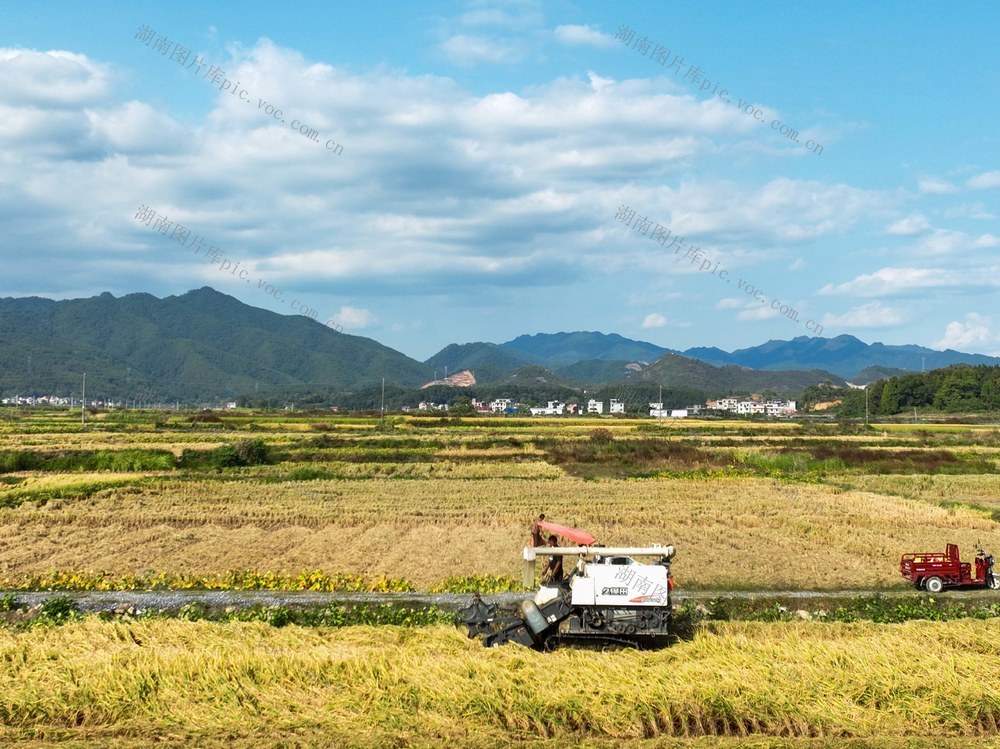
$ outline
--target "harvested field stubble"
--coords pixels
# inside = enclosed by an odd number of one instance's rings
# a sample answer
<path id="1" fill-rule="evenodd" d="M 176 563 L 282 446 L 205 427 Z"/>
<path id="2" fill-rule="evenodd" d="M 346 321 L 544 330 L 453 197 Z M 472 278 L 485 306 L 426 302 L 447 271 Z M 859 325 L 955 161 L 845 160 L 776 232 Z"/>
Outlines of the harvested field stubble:
<path id="1" fill-rule="evenodd" d="M 303 730 L 322 732 L 337 746 L 476 745 L 550 739 L 555 747 L 598 741 L 702 736 L 869 739 L 996 736 L 1000 703 L 991 685 L 1000 663 L 993 622 L 970 621 L 885 625 L 718 623 L 689 642 L 658 652 L 559 651 L 543 654 L 515 647 L 486 650 L 449 627 L 417 629 L 356 627 L 338 630 L 177 621 L 104 622 L 89 618 L 56 628 L 0 632 L 0 722 L 8 732 L 88 731 L 93 737 L 121 733 L 152 738 L 163 734 L 256 736 L 262 743 Z"/>
<path id="2" fill-rule="evenodd" d="M 906 497 L 944 505 L 964 505 L 981 508 L 1000 516 L 1000 474 L 960 475 L 924 475 L 893 475 L 871 476 L 858 475 L 838 477 L 835 481 L 839 485 L 859 490 Z"/>
<path id="3" fill-rule="evenodd" d="M 679 551 L 673 570 L 682 588 L 855 588 L 903 585 L 896 569 L 902 551 L 934 549 L 951 540 L 970 550 L 976 541 L 997 549 L 1000 509 L 996 504 L 996 430 L 857 432 L 839 435 L 822 425 L 730 423 L 655 425 L 648 421 L 467 419 L 400 422 L 390 431 L 374 432 L 375 421 L 336 419 L 336 427 L 304 415 L 189 415 L 212 423 L 131 431 L 84 432 L 62 413 L 9 420 L 8 473 L 0 475 L 0 578 L 15 582 L 50 572 L 109 573 L 118 580 L 129 576 L 220 577 L 233 570 L 298 576 L 303 570 L 406 579 L 424 590 L 449 578 L 490 575 L 519 577 L 519 556 L 530 518 L 542 510 L 559 521 L 591 530 L 603 543 L 674 543 Z M 259 445 L 271 456 L 261 465 L 219 466 L 210 456 L 241 441 Z M 145 459 L 189 455 L 169 471 L 124 472 L 131 451 Z M 120 471 L 55 470 L 59 466 L 90 467 L 90 460 Z M 52 470 L 30 470 L 36 447 Z M 265 437 L 243 437 L 259 422 L 269 424 Z M 14 435 L 47 424 L 73 429 Z M 920 475 L 925 459 L 927 469 L 961 474 Z M 870 475 L 891 468 L 907 475 Z M 566 473 L 606 478 L 581 481 Z M 115 429 L 111 415 L 101 428 Z"/>
<path id="4" fill-rule="evenodd" d="M 112 571 L 117 575 L 154 572 L 218 576 L 235 569 L 296 575 L 305 569 L 405 579 L 424 589 L 454 575 L 519 575 L 520 548 L 526 543 L 528 520 L 541 510 L 567 524 L 591 530 L 603 544 L 674 543 L 678 550 L 674 571 L 680 586 L 691 588 L 857 588 L 902 585 L 897 562 L 903 550 L 938 549 L 946 539 L 971 550 L 977 539 L 989 546 L 1000 526 L 982 512 L 818 485 L 749 478 L 616 480 L 594 482 L 565 477 L 557 479 L 318 480 L 301 482 L 215 481 L 174 481 L 117 492 L 109 490 L 82 500 L 52 501 L 43 506 L 0 509 L 0 577 L 15 581 L 51 570 Z"/>

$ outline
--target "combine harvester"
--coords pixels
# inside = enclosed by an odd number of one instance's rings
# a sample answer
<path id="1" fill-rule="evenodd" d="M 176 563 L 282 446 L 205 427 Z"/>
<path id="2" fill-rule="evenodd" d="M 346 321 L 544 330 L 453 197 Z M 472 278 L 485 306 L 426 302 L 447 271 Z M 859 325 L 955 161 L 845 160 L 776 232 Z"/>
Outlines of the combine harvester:
<path id="1" fill-rule="evenodd" d="M 518 610 L 505 612 L 496 604 L 486 604 L 477 593 L 471 604 L 459 612 L 460 620 L 468 626 L 470 637 L 483 636 L 483 646 L 491 647 L 513 642 L 540 650 L 552 649 L 563 643 L 605 646 L 656 647 L 668 644 L 670 635 L 672 579 L 670 575 L 670 563 L 675 551 L 673 545 L 619 548 L 596 546 L 594 537 L 586 532 L 545 521 L 538 521 L 540 527 L 578 545 L 570 546 L 524 547 L 524 586 L 530 588 L 534 583 L 536 557 L 563 557 L 564 567 L 575 556 L 575 565 L 564 581 L 541 584 L 533 599 L 524 600 Z M 635 557 L 656 559 L 651 563 L 637 562 Z"/>

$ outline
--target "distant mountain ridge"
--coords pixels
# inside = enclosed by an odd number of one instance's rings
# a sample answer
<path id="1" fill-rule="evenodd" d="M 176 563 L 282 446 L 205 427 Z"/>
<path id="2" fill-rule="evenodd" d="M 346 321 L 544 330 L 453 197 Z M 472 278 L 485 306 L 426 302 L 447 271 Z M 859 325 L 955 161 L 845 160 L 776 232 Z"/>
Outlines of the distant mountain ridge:
<path id="1" fill-rule="evenodd" d="M 661 384 L 666 387 L 688 387 L 703 391 L 712 398 L 734 393 L 762 394 L 770 391 L 786 397 L 793 397 L 809 387 L 825 381 L 838 386 L 845 386 L 845 380 L 826 370 L 759 370 L 733 365 L 717 366 L 678 354 L 672 353 L 664 356 L 649 367 L 636 374 L 636 381 Z"/>
<path id="2" fill-rule="evenodd" d="M 473 371 L 478 383 L 488 383 L 504 379 L 512 372 L 523 366 L 536 363 L 535 359 L 504 348 L 498 344 L 482 342 L 460 344 L 450 344 L 433 356 L 425 361 L 426 365 L 434 369 L 437 377 L 444 377 L 446 372 L 457 372 L 463 370 Z"/>
<path id="3" fill-rule="evenodd" d="M 693 388 L 712 394 L 771 391 L 789 395 L 825 380 L 837 384 L 852 378 L 856 385 L 895 374 L 935 369 L 955 364 L 1000 364 L 1000 358 L 907 345 L 867 344 L 847 334 L 833 338 L 801 337 L 728 352 L 703 346 L 682 352 L 615 334 L 581 331 L 519 336 L 502 344 L 482 342 L 449 345 L 422 363 L 371 339 L 336 332 L 304 316 L 284 315 L 254 307 L 207 287 L 161 299 L 145 293 L 57 301 L 35 297 L 0 299 L 0 396 L 79 395 L 86 372 L 88 397 L 106 400 L 212 402 L 268 392 L 278 404 L 286 393 L 299 403 L 307 392 L 313 403 L 334 403 L 352 393 L 377 391 L 383 377 L 390 387 L 409 390 L 468 369 L 475 377 L 475 387 L 548 388 L 548 393 L 566 389 Z"/>
<path id="4" fill-rule="evenodd" d="M 939 351 L 916 345 L 888 345 L 878 342 L 869 345 L 850 335 L 841 335 L 830 339 L 825 338 L 800 336 L 788 341 L 772 340 L 758 346 L 727 352 L 717 348 L 700 347 L 687 349 L 683 354 L 718 366 L 733 364 L 763 370 L 795 370 L 824 369 L 849 379 L 866 369 L 876 367 L 915 372 L 946 367 L 953 364 L 988 365 L 1000 364 L 1000 357 L 964 353 L 952 350 Z"/>
<path id="5" fill-rule="evenodd" d="M 617 334 L 607 334 L 581 331 L 569 333 L 523 335 L 500 345 L 504 348 L 535 358 L 535 362 L 550 367 L 560 367 L 586 360 L 619 361 L 639 361 L 652 362 L 671 350 L 651 343 L 629 339 Z"/>
<path id="6" fill-rule="evenodd" d="M 57 301 L 39 298 L 0 298 L 0 393 L 46 395 L 79 394 L 86 371 L 88 396 L 103 399 L 180 400 L 186 403 L 232 397 L 242 393 L 312 384 L 349 388 L 375 383 L 382 374 L 396 382 L 414 387 L 432 378 L 429 367 L 373 340 L 336 332 L 302 315 L 287 316 L 254 307 L 207 287 L 162 299 L 141 292 L 117 298 L 107 292 L 92 298 Z"/>
<path id="7" fill-rule="evenodd" d="M 523 335 L 503 344 L 481 343 L 464 345 L 472 347 L 488 347 L 493 354 L 492 364 L 508 371 L 525 363 L 536 363 L 558 371 L 577 366 L 582 362 L 615 362 L 604 370 L 609 373 L 622 369 L 630 362 L 653 363 L 665 354 L 678 354 L 720 367 L 733 365 L 768 371 L 800 371 L 823 370 L 844 378 L 869 378 L 879 370 L 896 373 L 937 369 L 955 364 L 986 365 L 1000 364 L 1000 358 L 951 350 L 940 351 L 917 345 L 889 345 L 879 342 L 868 344 L 851 335 L 841 335 L 831 338 L 801 336 L 788 340 L 771 340 L 763 344 L 728 352 L 716 347 L 695 347 L 682 351 L 624 337 L 617 334 L 580 331 L 548 334 Z M 472 368 L 477 363 L 468 357 L 461 360 L 463 365 Z M 517 359 L 506 359 L 503 351 L 513 354 Z M 600 370 L 591 365 L 588 369 L 595 374 Z"/>

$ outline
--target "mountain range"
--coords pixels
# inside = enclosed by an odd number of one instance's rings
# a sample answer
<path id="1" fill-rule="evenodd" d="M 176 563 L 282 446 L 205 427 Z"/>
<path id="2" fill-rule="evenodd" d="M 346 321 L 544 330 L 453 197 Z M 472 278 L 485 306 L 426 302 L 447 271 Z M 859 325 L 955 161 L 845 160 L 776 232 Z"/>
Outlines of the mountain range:
<path id="1" fill-rule="evenodd" d="M 840 335 L 833 338 L 825 338 L 800 336 L 789 341 L 773 340 L 761 345 L 729 352 L 714 348 L 690 348 L 683 352 L 685 356 L 698 359 L 717 366 L 732 364 L 766 370 L 821 368 L 850 379 L 863 370 L 875 366 L 893 369 L 895 374 L 907 371 L 921 371 L 946 367 L 952 364 L 993 365 L 1000 363 L 1000 358 L 977 354 L 969 354 L 951 350 L 939 351 L 916 345 L 888 345 L 881 343 L 867 344 L 850 335 Z"/>
<path id="2" fill-rule="evenodd" d="M 841 385 L 847 377 L 862 383 L 902 373 L 957 364 L 1000 364 L 1000 358 L 906 345 L 867 344 L 847 334 L 833 338 L 803 337 L 732 351 L 702 347 L 679 351 L 613 334 L 580 332 L 523 335 L 501 344 L 484 342 L 451 344 L 422 363 L 369 338 L 335 331 L 304 316 L 281 315 L 247 305 L 208 287 L 160 299 L 144 292 L 115 297 L 107 292 L 92 298 L 57 301 L 38 297 L 0 299 L 0 396 L 79 394 L 85 372 L 90 397 L 116 400 L 216 402 L 246 395 L 312 392 L 318 400 L 338 398 L 353 392 L 375 393 L 382 378 L 400 393 L 468 369 L 479 387 L 591 388 L 598 387 L 686 388 L 712 395 L 769 390 L 791 395 L 824 380 Z"/>
<path id="3" fill-rule="evenodd" d="M 6 396 L 81 393 L 83 372 L 88 374 L 87 391 L 95 398 L 196 402 L 226 400 L 242 393 L 314 383 L 349 389 L 375 383 L 386 371 L 399 385 L 418 386 L 427 380 L 427 366 L 371 339 L 338 333 L 304 316 L 285 316 L 246 305 L 233 298 L 207 287 L 162 299 L 141 292 L 117 298 L 106 292 L 94 298 L 55 301 L 37 297 L 0 299 L 0 392 Z"/>

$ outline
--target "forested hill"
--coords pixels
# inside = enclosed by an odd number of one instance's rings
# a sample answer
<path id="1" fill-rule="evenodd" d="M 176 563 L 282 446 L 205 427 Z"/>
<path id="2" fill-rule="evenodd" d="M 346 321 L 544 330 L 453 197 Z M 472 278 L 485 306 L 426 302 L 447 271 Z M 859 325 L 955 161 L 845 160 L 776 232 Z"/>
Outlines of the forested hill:
<path id="1" fill-rule="evenodd" d="M 57 301 L 39 298 L 0 298 L 0 392 L 4 395 L 80 395 L 83 372 L 87 373 L 87 398 L 122 401 L 129 399 L 191 402 L 232 398 L 240 394 L 311 384 L 348 388 L 374 384 L 383 376 L 401 385 L 418 386 L 432 377 L 433 369 L 371 339 L 339 333 L 303 315 L 283 315 L 246 305 L 230 296 L 206 287 L 161 299 L 141 292 L 117 298 L 108 292 L 92 298 Z"/>
<path id="2" fill-rule="evenodd" d="M 909 411 L 915 408 L 931 408 L 938 411 L 957 413 L 1000 412 L 1000 366 L 980 366 L 954 365 L 945 368 L 880 380 L 868 386 L 868 413 L 872 416 L 882 415 L 887 416 Z M 837 394 L 845 399 L 839 410 L 841 416 L 862 418 L 865 414 L 865 390 L 850 390 Z M 827 388 L 818 400 L 828 400 L 832 396 Z M 807 398 L 813 399 L 816 394 L 807 392 Z"/>

